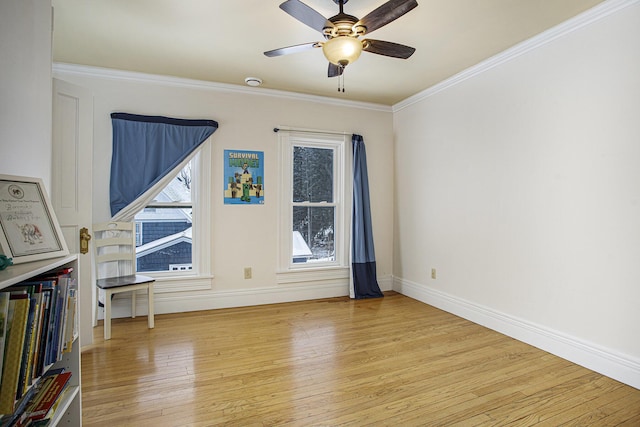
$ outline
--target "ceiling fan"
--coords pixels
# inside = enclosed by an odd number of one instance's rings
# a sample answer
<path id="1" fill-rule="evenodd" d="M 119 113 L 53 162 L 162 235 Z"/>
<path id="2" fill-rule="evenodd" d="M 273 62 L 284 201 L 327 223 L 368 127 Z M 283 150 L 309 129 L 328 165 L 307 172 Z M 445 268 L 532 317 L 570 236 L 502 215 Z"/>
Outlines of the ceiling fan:
<path id="1" fill-rule="evenodd" d="M 273 57 L 290 54 L 321 47 L 325 56 L 329 60 L 328 77 L 334 77 L 342 75 L 346 66 L 358 59 L 362 51 L 397 58 L 407 59 L 415 52 L 415 48 L 391 42 L 371 39 L 360 39 L 364 36 L 397 19 L 418 6 L 417 0 L 390 0 L 374 10 L 361 19 L 344 13 L 343 7 L 349 0 L 333 0 L 339 7 L 339 14 L 327 19 L 315 10 L 298 0 L 288 0 L 280 5 L 281 9 L 301 22 L 318 31 L 324 36 L 325 41 L 308 43 L 285 47 L 265 52 L 266 57 Z"/>

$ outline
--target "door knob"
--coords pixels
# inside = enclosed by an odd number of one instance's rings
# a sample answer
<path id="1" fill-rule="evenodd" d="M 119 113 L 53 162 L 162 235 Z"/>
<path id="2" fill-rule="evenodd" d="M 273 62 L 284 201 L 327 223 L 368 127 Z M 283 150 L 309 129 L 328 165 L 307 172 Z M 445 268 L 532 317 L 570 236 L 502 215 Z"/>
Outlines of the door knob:
<path id="1" fill-rule="evenodd" d="M 90 241 L 92 236 L 88 233 L 88 229 L 83 227 L 80 231 L 80 254 L 84 254 L 88 253 L 89 241 L 89 239 Z"/>

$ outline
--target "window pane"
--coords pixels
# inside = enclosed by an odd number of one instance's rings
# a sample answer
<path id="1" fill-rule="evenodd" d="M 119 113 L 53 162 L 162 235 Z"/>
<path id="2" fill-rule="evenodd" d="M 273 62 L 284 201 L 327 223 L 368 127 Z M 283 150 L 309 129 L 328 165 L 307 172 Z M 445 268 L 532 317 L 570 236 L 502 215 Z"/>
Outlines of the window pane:
<path id="1" fill-rule="evenodd" d="M 167 186 L 167 187 L 155 197 L 152 203 L 173 202 L 182 202 L 189 203 L 192 201 L 191 194 L 192 185 L 191 162 L 189 162 Z"/>
<path id="2" fill-rule="evenodd" d="M 324 261 L 335 261 L 334 229 L 335 213 L 335 207 L 302 207 L 298 206 L 293 208 L 293 262 L 298 263 Z"/>
<path id="3" fill-rule="evenodd" d="M 151 203 L 155 207 L 147 207 L 135 216 L 136 233 L 137 272 L 143 272 L 185 271 L 192 269 L 192 207 L 162 207 L 162 203 L 191 203 L 191 161 L 177 175 L 154 199 Z"/>
<path id="4" fill-rule="evenodd" d="M 163 271 L 176 271 L 175 265 L 185 266 L 182 270 L 188 270 L 192 264 L 192 234 L 191 209 L 175 208 L 145 208 L 142 212 L 138 213 L 135 218 L 136 223 L 141 223 L 141 244 L 137 246 L 137 272 Z"/>
<path id="5" fill-rule="evenodd" d="M 334 154 L 332 149 L 314 148 L 308 147 L 294 146 L 293 159 L 293 202 L 333 202 L 333 158 Z"/>

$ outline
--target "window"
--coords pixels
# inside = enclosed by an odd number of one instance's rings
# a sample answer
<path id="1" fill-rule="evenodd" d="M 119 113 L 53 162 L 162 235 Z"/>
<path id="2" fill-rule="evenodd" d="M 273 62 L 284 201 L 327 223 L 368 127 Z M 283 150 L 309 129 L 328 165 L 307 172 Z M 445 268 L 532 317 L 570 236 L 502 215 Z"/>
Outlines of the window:
<path id="1" fill-rule="evenodd" d="M 349 192 L 345 185 L 345 137 L 341 135 L 326 135 L 311 133 L 296 133 L 287 131 L 279 135 L 280 142 L 281 200 L 280 206 L 279 261 L 280 272 L 302 271 L 320 268 L 348 268 L 348 240 L 347 235 L 349 211 L 344 196 Z"/>
<path id="2" fill-rule="evenodd" d="M 137 221 L 135 224 L 135 243 L 136 247 L 142 245 L 142 222 Z"/>
<path id="3" fill-rule="evenodd" d="M 171 265 L 175 264 L 192 265 L 192 246 L 193 206 L 191 194 L 193 165 L 190 161 L 145 208 L 135 216 L 136 226 L 137 272 L 156 272 L 173 271 Z"/>
<path id="4" fill-rule="evenodd" d="M 136 237 L 137 271 L 154 276 L 161 281 L 158 287 L 161 293 L 163 286 L 167 291 L 205 289 L 210 288 L 210 255 L 209 198 L 202 195 L 210 179 L 209 168 L 202 166 L 210 163 L 210 149 L 207 143 L 182 169 L 150 203 L 135 216 L 136 228 Z M 183 279 L 190 278 L 205 279 L 195 285 Z M 171 278 L 177 279 L 175 283 L 171 284 Z"/>
<path id="5" fill-rule="evenodd" d="M 335 262 L 335 244 L 334 237 L 336 209 L 338 204 L 334 196 L 334 154 L 335 148 L 319 147 L 304 145 L 293 145 L 292 195 L 292 227 L 293 233 L 292 262 Z"/>

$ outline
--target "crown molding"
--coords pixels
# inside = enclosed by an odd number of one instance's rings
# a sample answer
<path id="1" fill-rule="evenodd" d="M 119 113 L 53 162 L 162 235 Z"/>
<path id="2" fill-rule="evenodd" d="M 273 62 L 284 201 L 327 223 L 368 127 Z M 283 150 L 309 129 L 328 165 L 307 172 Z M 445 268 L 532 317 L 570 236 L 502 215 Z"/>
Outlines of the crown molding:
<path id="1" fill-rule="evenodd" d="M 152 84 L 170 87 L 176 87 L 230 93 L 259 96 L 265 96 L 283 99 L 318 103 L 326 105 L 363 109 L 387 112 L 391 112 L 391 107 L 387 105 L 337 99 L 328 97 L 262 88 L 256 88 L 237 85 L 159 75 L 97 67 L 73 64 L 53 62 L 52 67 L 54 77 L 61 77 L 67 75 L 133 82 L 147 84 Z"/>
<path id="2" fill-rule="evenodd" d="M 495 67 L 512 60 L 526 53 L 539 48 L 557 39 L 565 36 L 583 27 L 591 24 L 621 10 L 640 2 L 640 0 L 608 0 L 558 25 L 481 62 L 447 79 L 392 106 L 393 114 L 449 88 L 485 72 Z"/>
<path id="3" fill-rule="evenodd" d="M 254 88 L 237 85 L 151 74 L 72 64 L 53 62 L 53 76 L 72 75 L 160 85 L 230 93 L 246 94 L 317 103 L 327 105 L 395 113 L 399 111 L 480 74 L 567 35 L 583 27 L 598 21 L 610 15 L 640 2 L 640 0 L 606 0 L 606 1 L 564 22 L 475 65 L 447 79 L 392 106 L 380 104 L 344 100 L 321 96 L 263 88 Z"/>

